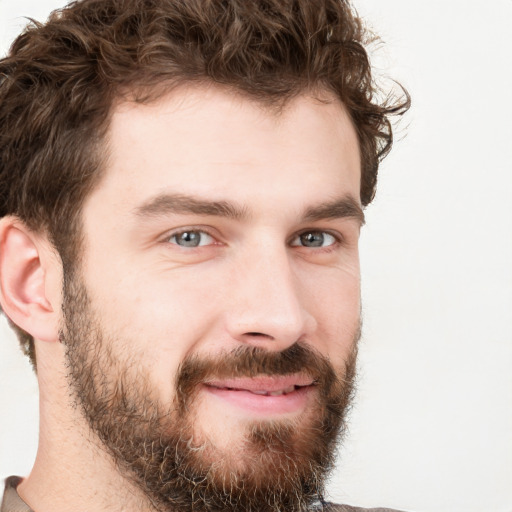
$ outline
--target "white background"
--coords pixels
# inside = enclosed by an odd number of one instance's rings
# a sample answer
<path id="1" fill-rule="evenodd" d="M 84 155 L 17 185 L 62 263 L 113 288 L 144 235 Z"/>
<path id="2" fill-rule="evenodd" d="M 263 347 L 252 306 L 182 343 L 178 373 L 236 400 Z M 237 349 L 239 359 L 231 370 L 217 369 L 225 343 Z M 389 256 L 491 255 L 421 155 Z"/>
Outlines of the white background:
<path id="1" fill-rule="evenodd" d="M 451 0 L 356 0 L 357 8 L 386 43 L 374 62 L 386 73 L 407 85 L 415 106 L 397 131 L 397 145 L 382 167 L 377 200 L 367 210 L 368 221 L 361 237 L 365 334 L 361 350 L 359 394 L 350 421 L 350 432 L 328 490 L 334 500 L 365 506 L 390 506 L 414 512 L 512 512 L 512 107 L 512 0 Z M 17 342 L 3 321 L 0 325 L 0 476 L 29 473 L 37 443 L 37 386 L 29 366 L 17 348 Z M 44 20 L 50 10 L 64 3 L 58 0 L 0 0 L 0 48 L 3 52 L 24 23 L 22 15 Z"/>

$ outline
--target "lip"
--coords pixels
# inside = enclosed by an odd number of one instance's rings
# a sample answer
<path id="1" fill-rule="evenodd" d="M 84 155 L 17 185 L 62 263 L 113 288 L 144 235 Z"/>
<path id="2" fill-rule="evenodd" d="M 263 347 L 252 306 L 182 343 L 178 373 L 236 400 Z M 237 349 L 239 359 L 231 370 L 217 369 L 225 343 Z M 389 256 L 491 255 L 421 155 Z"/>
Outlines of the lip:
<path id="1" fill-rule="evenodd" d="M 259 376 L 252 378 L 242 378 L 215 380 L 204 383 L 203 388 L 209 395 L 221 400 L 225 404 L 252 415 L 263 416 L 275 416 L 300 412 L 305 408 L 308 398 L 315 388 L 315 383 L 310 377 L 299 375 L 289 376 Z"/>

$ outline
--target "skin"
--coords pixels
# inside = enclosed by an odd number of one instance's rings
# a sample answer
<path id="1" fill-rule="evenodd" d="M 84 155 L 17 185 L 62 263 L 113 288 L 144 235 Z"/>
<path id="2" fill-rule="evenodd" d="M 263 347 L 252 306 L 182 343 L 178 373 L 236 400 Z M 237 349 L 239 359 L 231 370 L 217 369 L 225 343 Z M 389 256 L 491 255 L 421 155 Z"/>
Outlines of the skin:
<path id="1" fill-rule="evenodd" d="M 108 337 L 121 340 L 113 348 L 117 357 L 136 359 L 150 378 L 151 391 L 162 404 L 171 404 L 174 397 L 174 377 L 181 362 L 190 355 L 215 356 L 243 345 L 260 347 L 269 351 L 281 351 L 299 341 L 310 345 L 340 369 L 351 352 L 360 322 L 360 282 L 358 241 L 362 217 L 360 201 L 360 159 L 356 133 L 342 104 L 325 93 L 323 103 L 308 95 L 297 96 L 279 115 L 248 99 L 216 87 L 179 89 L 149 105 L 121 103 L 114 109 L 108 140 L 109 156 L 105 175 L 86 201 L 83 212 L 84 249 L 80 272 L 96 317 Z M 41 403 L 40 446 L 34 470 L 19 488 L 21 496 L 39 512 L 73 510 L 120 510 L 149 510 L 140 494 L 121 475 L 97 441 L 70 396 L 63 345 L 58 342 L 62 296 L 62 272 L 59 259 L 43 236 L 33 234 L 13 219 L 3 219 L 0 232 L 4 246 L 18 244 L 39 266 L 28 285 L 20 276 L 18 284 L 3 285 L 2 305 L 6 311 L 15 293 L 32 306 L 10 316 L 36 337 Z M 240 448 L 247 425 L 260 420 L 282 421 L 306 418 L 316 396 L 313 385 L 297 398 L 251 396 L 250 407 L 229 391 L 215 392 L 205 386 L 199 392 L 194 413 L 194 433 L 199 439 L 207 435 L 210 442 L 228 456 Z M 289 381 L 274 379 L 215 383 L 220 387 L 277 391 L 302 382 L 300 374 Z M 182 246 L 184 230 L 201 239 L 199 247 Z M 323 237 L 322 246 L 307 246 L 307 233 Z M 219 213 L 210 207 L 219 202 L 230 207 Z"/>

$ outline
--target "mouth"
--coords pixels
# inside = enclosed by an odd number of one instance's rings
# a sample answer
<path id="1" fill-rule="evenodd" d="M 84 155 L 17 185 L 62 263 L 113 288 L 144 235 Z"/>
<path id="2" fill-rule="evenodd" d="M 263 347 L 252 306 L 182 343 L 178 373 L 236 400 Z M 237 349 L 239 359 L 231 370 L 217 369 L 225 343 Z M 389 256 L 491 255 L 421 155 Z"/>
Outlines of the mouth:
<path id="1" fill-rule="evenodd" d="M 293 392 L 300 388 L 302 386 L 290 386 L 289 388 L 274 391 L 260 390 L 246 390 L 254 394 L 264 396 L 279 396 L 288 394 Z M 226 388 L 229 390 L 234 391 L 238 390 L 235 388 Z"/>
<path id="2" fill-rule="evenodd" d="M 305 408 L 309 395 L 315 390 L 315 381 L 309 377 L 294 375 L 296 376 L 260 376 L 252 378 L 245 378 L 211 381 L 204 384 L 205 391 L 222 401 L 229 406 L 245 413 L 268 416 L 294 413 L 299 412 Z"/>
<path id="3" fill-rule="evenodd" d="M 233 391 L 243 391 L 262 396 L 278 396 L 287 395 L 304 387 L 299 385 L 292 385 L 286 388 L 282 389 L 275 390 L 253 389 L 248 389 L 241 387 L 229 387 L 221 386 L 210 384 L 205 384 L 206 386 L 220 390 Z"/>

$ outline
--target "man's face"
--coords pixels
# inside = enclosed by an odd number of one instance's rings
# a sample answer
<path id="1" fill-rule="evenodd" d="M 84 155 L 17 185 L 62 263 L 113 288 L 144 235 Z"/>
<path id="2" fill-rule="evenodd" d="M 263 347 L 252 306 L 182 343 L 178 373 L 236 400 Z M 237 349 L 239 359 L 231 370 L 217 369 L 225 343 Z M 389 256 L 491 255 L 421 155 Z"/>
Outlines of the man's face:
<path id="1" fill-rule="evenodd" d="M 258 489 L 285 489 L 288 472 L 312 492 L 320 485 L 322 466 L 328 465 L 349 395 L 360 319 L 358 240 L 362 215 L 359 204 L 360 166 L 357 135 L 339 101 L 321 102 L 304 95 L 293 100 L 280 115 L 218 88 L 178 90 L 151 105 L 123 103 L 114 111 L 109 136 L 109 158 L 105 175 L 85 203 L 83 214 L 84 252 L 78 270 L 66 283 L 64 339 L 68 347 L 71 380 L 90 425 L 117 460 L 155 502 L 178 501 L 176 475 L 192 468 L 192 489 L 204 480 L 235 495 L 241 480 L 256 500 Z"/>

